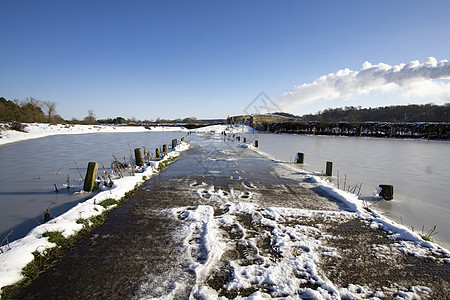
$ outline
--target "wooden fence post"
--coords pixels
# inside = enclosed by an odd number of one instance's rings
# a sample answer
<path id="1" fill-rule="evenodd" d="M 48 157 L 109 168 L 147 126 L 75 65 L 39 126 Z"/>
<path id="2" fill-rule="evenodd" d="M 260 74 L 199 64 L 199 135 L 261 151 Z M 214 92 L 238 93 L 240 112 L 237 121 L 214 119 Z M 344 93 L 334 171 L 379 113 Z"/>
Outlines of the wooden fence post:
<path id="1" fill-rule="evenodd" d="M 172 150 L 177 146 L 178 142 L 178 140 L 177 139 L 173 139 L 172 142 Z"/>
<path id="2" fill-rule="evenodd" d="M 326 164 L 326 175 L 328 176 L 332 176 L 333 162 L 327 161 Z"/>
<path id="3" fill-rule="evenodd" d="M 155 153 L 155 158 L 157 159 L 161 159 L 161 155 L 160 150 L 159 148 L 156 148 Z"/>
<path id="4" fill-rule="evenodd" d="M 139 166 L 143 166 L 144 164 L 141 148 L 136 148 L 135 150 L 134 148 L 135 155 L 136 165 Z"/>
<path id="5" fill-rule="evenodd" d="M 87 192 L 92 192 L 93 189 L 95 184 L 95 181 L 98 169 L 98 164 L 95 162 L 89 162 L 88 165 L 87 169 L 84 183 L 83 190 Z"/>
<path id="6" fill-rule="evenodd" d="M 167 154 L 167 144 L 164 144 L 162 150 L 163 154 Z"/>
<path id="7" fill-rule="evenodd" d="M 304 163 L 305 154 L 303 153 L 297 153 L 296 157 L 295 158 L 295 163 L 302 164 Z"/>
<path id="8" fill-rule="evenodd" d="M 386 200 L 392 200 L 393 198 L 394 189 L 393 185 L 381 184 L 379 186 L 381 189 L 380 196 L 381 196 Z"/>
<path id="9" fill-rule="evenodd" d="M 254 147 L 258 147 L 259 145 L 258 140 L 255 140 L 254 143 Z"/>

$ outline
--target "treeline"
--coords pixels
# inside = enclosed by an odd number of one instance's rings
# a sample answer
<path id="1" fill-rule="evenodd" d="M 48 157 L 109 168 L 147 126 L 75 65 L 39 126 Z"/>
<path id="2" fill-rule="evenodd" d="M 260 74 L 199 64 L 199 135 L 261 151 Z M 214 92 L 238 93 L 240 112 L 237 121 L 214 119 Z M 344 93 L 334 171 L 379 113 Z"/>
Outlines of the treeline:
<path id="1" fill-rule="evenodd" d="M 121 117 L 102 119 L 97 119 L 93 110 L 88 110 L 86 117 L 81 120 L 74 118 L 70 120 L 66 120 L 56 113 L 56 103 L 49 101 L 43 101 L 30 97 L 22 101 L 15 99 L 11 101 L 0 96 L 0 122 L 16 123 L 13 128 L 23 128 L 17 123 L 42 123 L 65 124 L 82 124 L 121 125 L 174 125 L 178 124 L 193 127 L 223 122 L 223 120 L 199 120 L 194 117 L 171 119 L 166 119 L 158 118 L 155 120 L 137 120 L 136 118 L 126 119 Z"/>
<path id="2" fill-rule="evenodd" d="M 450 102 L 443 105 L 438 105 L 431 103 L 430 104 L 418 105 L 390 106 L 375 108 L 365 108 L 349 106 L 343 108 L 327 109 L 316 114 L 311 114 L 302 116 L 301 120 L 305 121 L 346 122 L 390 122 L 397 123 L 402 122 L 406 123 L 411 122 L 450 122 Z"/>
<path id="3" fill-rule="evenodd" d="M 50 101 L 43 101 L 30 97 L 21 101 L 17 99 L 12 100 L 7 100 L 3 97 L 0 97 L 0 122 L 19 123 L 41 123 L 64 124 L 70 123 L 71 124 L 98 124 L 94 113 L 92 110 L 88 110 L 88 115 L 82 120 L 78 120 L 74 117 L 69 122 L 56 113 L 56 102 Z"/>
<path id="4" fill-rule="evenodd" d="M 40 101 L 34 98 L 30 97 L 22 101 L 16 99 L 12 101 L 6 99 L 0 96 L 0 121 L 5 122 L 23 122 L 27 123 L 38 122 L 42 123 L 47 122 L 52 123 L 52 122 L 56 123 L 65 122 L 61 116 L 57 115 L 55 111 L 56 103 L 48 101 Z"/>
<path id="5" fill-rule="evenodd" d="M 97 122 L 98 124 L 107 125 L 112 125 L 110 124 L 118 125 L 122 124 L 123 125 L 179 125 L 177 124 L 186 125 L 186 124 L 193 125 L 206 125 L 215 121 L 219 122 L 224 120 L 199 120 L 194 117 L 190 117 L 182 119 L 181 118 L 173 119 L 166 119 L 158 118 L 155 120 L 137 120 L 136 118 L 126 119 L 122 117 L 115 117 L 117 118 L 98 119 Z"/>

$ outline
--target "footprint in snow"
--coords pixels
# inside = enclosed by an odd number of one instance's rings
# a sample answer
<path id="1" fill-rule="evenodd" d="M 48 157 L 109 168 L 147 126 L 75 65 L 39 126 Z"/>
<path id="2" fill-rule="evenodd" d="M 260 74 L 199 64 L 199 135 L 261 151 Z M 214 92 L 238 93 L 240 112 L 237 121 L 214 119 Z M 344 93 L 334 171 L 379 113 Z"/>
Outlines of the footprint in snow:
<path id="1" fill-rule="evenodd" d="M 240 194 L 239 198 L 242 199 L 249 199 L 251 197 L 251 193 L 247 192 L 244 192 Z"/>
<path id="2" fill-rule="evenodd" d="M 257 189 L 257 185 L 256 187 L 252 182 L 244 181 L 246 182 L 242 182 L 242 185 L 247 188 L 253 189 Z"/>

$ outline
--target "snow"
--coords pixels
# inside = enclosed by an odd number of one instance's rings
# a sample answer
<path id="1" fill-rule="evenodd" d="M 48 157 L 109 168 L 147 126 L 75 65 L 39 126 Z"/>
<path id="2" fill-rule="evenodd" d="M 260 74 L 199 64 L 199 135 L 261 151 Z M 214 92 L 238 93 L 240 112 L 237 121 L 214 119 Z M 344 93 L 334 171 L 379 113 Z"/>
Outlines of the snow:
<path id="1" fill-rule="evenodd" d="M 362 299 L 372 295 L 382 298 L 389 297 L 395 294 L 402 299 L 419 299 L 421 295 L 427 295 L 432 291 L 426 287 L 414 286 L 406 288 L 402 287 L 373 291 L 368 287 L 351 284 L 345 288 L 339 288 L 324 275 L 320 268 L 321 256 L 340 257 L 336 249 L 324 245 L 325 240 L 334 238 L 323 231 L 320 226 L 295 224 L 300 217 L 313 219 L 319 216 L 328 220 L 342 221 L 360 218 L 374 222 L 389 229 L 393 238 L 408 237 L 411 241 L 400 240 L 390 248 L 384 245 L 374 245 L 372 250 L 378 255 L 391 257 L 395 254 L 407 253 L 436 260 L 440 257 L 450 255 L 448 251 L 432 243 L 424 242 L 418 235 L 412 234 L 408 236 L 403 233 L 409 230 L 378 216 L 374 217 L 355 203 L 355 196 L 336 191 L 340 201 L 348 201 L 349 210 L 331 211 L 308 210 L 283 207 L 262 207 L 255 203 L 241 201 L 239 196 L 244 191 L 234 190 L 226 192 L 213 186 L 202 183 L 200 188 L 191 185 L 194 194 L 200 197 L 208 196 L 208 200 L 216 205 L 204 205 L 174 208 L 167 211 L 168 215 L 184 222 L 180 229 L 181 253 L 186 253 L 184 263 L 191 272 L 196 273 L 194 286 L 190 291 L 190 299 L 226 299 L 208 285 L 207 280 L 211 280 L 214 271 L 228 269 L 232 278 L 222 289 L 230 292 L 243 290 L 260 289 L 247 297 L 238 297 L 234 299 L 254 299 L 271 298 L 294 299 Z M 271 253 L 260 244 L 264 239 L 269 240 L 276 253 Z M 251 217 L 251 225 L 242 222 L 243 216 Z M 239 252 L 237 244 L 244 249 L 240 256 L 233 253 Z M 175 282 L 174 286 L 186 288 L 182 282 Z M 227 261 L 228 265 L 221 264 L 221 260 Z M 317 184 L 321 185 L 321 180 L 317 178 Z M 215 206 L 220 208 L 215 214 Z"/>
<path id="2" fill-rule="evenodd" d="M 25 130 L 28 132 L 23 132 L 8 130 L 0 131 L 0 145 L 31 139 L 39 138 L 53 135 L 72 134 L 106 133 L 129 132 L 149 132 L 149 130 L 143 126 L 122 126 L 118 125 L 114 126 L 104 125 L 74 125 L 52 124 L 32 123 L 30 124 L 26 124 Z M 184 127 L 171 127 L 159 126 L 157 127 L 149 127 L 151 131 L 187 131 Z"/>
<path id="3" fill-rule="evenodd" d="M 238 243 L 247 249 L 242 260 L 231 260 L 229 266 L 232 270 L 232 279 L 224 288 L 229 291 L 249 289 L 253 287 L 270 287 L 270 294 L 258 291 L 251 295 L 246 299 L 255 299 L 291 296 L 286 299 L 298 299 L 299 286 L 311 284 L 319 286 L 316 290 L 308 288 L 300 289 L 301 298 L 324 299 L 339 299 L 340 292 L 329 279 L 323 276 L 319 270 L 318 264 L 322 255 L 337 256 L 336 250 L 322 245 L 322 239 L 328 238 L 319 229 L 313 226 L 295 225 L 285 225 L 300 216 L 312 216 L 316 214 L 326 215 L 330 218 L 348 218 L 354 214 L 348 212 L 322 211 L 316 211 L 273 207 L 269 208 L 263 208 L 254 203 L 238 201 L 238 195 L 242 192 L 234 191 L 225 196 L 221 190 L 214 191 L 214 186 L 195 191 L 200 196 L 205 190 L 210 192 L 210 201 L 219 202 L 222 209 L 227 212 L 221 215 L 215 216 L 213 206 L 203 205 L 192 207 L 185 207 L 168 210 L 168 214 L 185 222 L 181 230 L 184 239 L 182 243 L 183 251 L 186 255 L 186 263 L 197 276 L 194 287 L 191 291 L 190 299 L 215 299 L 219 298 L 218 292 L 206 285 L 205 280 L 211 273 L 211 268 L 217 268 L 219 259 L 233 250 L 231 245 Z M 264 226 L 268 229 L 259 236 L 246 238 L 251 232 L 243 225 L 239 224 L 238 218 L 243 215 L 252 216 L 252 226 Z M 267 253 L 259 245 L 260 239 L 269 238 L 277 252 L 277 259 L 274 259 L 273 254 Z M 227 239 L 224 231 L 225 227 L 231 227 L 230 233 L 239 240 Z M 204 259 L 199 262 L 198 257 Z M 192 243 L 193 239 L 199 242 Z M 181 286 L 180 282 L 175 285 Z"/>
<path id="4" fill-rule="evenodd" d="M 77 205 L 65 213 L 55 218 L 44 224 L 38 226 L 29 232 L 26 236 L 1 247 L 3 253 L 0 253 L 0 288 L 14 283 L 24 278 L 21 274 L 23 268 L 34 259 L 32 252 L 37 251 L 42 254 L 45 250 L 57 246 L 47 240 L 49 239 L 42 236 L 44 233 L 58 231 L 66 238 L 79 232 L 84 226 L 76 222 L 81 218 L 86 219 L 99 215 L 108 209 L 112 209 L 114 206 L 106 208 L 100 205 L 104 200 L 112 198 L 118 200 L 122 198 L 125 194 L 136 186 L 144 182 L 144 177 L 148 178 L 156 174 L 159 164 L 165 161 L 178 156 L 181 151 L 186 151 L 189 147 L 189 143 L 182 142 L 175 147 L 174 151 L 168 153 L 162 160 L 153 162 L 137 171 L 135 176 L 128 176 L 114 180 L 113 188 L 102 191 L 95 196 Z"/>
<path id="5" fill-rule="evenodd" d="M 220 133 L 224 132 L 228 134 L 229 133 L 233 134 L 238 133 L 251 133 L 255 132 L 253 128 L 247 125 L 210 125 L 212 126 L 207 126 L 199 128 L 194 130 L 194 132 L 201 133 Z"/>

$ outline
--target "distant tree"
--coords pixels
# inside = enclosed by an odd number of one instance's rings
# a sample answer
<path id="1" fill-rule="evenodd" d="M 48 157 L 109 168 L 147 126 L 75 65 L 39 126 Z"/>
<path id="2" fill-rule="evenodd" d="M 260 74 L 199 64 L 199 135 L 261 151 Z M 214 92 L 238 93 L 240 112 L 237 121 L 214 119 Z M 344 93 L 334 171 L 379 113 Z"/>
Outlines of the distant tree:
<path id="1" fill-rule="evenodd" d="M 139 120 L 138 120 L 134 117 L 130 118 L 128 118 L 126 122 L 128 124 L 132 124 L 134 125 L 139 123 Z"/>
<path id="2" fill-rule="evenodd" d="M 20 114 L 20 106 L 16 103 L 12 101 L 6 99 L 2 97 L 0 99 L 0 121 L 10 122 L 14 121 L 18 121 Z"/>
<path id="3" fill-rule="evenodd" d="M 90 109 L 88 111 L 88 117 L 87 115 L 84 119 L 85 124 L 96 124 L 96 120 L 94 111 Z"/>
<path id="4" fill-rule="evenodd" d="M 19 121 L 26 122 L 46 122 L 47 118 L 45 117 L 44 113 L 41 108 L 43 104 L 38 100 L 32 97 L 29 97 L 20 103 L 21 107 L 21 110 L 20 114 L 21 116 Z"/>
<path id="5" fill-rule="evenodd" d="M 117 124 L 124 124 L 126 123 L 126 119 L 122 117 L 117 117 L 114 119 L 114 123 Z"/>
<path id="6" fill-rule="evenodd" d="M 29 105 L 36 107 L 41 107 L 42 105 L 41 101 L 32 97 L 28 97 L 24 99 L 26 100 L 20 102 L 20 106 Z M 13 100 L 16 102 L 19 100 L 15 99 Z"/>
<path id="7" fill-rule="evenodd" d="M 47 116 L 48 120 L 48 123 L 52 123 L 54 115 L 56 114 L 56 103 L 52 101 L 46 101 L 42 103 L 45 109 Z"/>
<path id="8" fill-rule="evenodd" d="M 0 121 L 13 122 L 46 122 L 47 118 L 42 110 L 42 102 L 32 97 L 27 98 L 23 101 L 19 101 L 17 98 L 12 101 L 8 100 L 0 96 Z"/>
<path id="9" fill-rule="evenodd" d="M 52 118 L 52 122 L 58 124 L 65 124 L 67 123 L 65 119 L 60 116 L 59 114 L 55 114 Z"/>
<path id="10" fill-rule="evenodd" d="M 198 120 L 194 117 L 189 117 L 182 120 L 183 123 L 193 124 L 191 123 L 196 123 L 197 121 Z"/>

